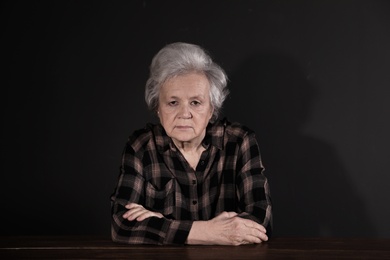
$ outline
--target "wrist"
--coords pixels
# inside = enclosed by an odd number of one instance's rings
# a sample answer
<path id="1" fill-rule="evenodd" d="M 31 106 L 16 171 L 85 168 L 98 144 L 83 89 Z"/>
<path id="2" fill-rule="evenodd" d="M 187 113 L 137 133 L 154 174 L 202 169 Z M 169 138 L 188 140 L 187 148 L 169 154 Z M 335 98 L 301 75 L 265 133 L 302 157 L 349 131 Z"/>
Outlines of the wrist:
<path id="1" fill-rule="evenodd" d="M 208 230 L 209 231 L 208 225 L 208 221 L 194 221 L 191 228 L 188 236 L 186 242 L 186 244 L 190 244 L 195 245 L 208 244 L 208 240 L 210 242 Z"/>

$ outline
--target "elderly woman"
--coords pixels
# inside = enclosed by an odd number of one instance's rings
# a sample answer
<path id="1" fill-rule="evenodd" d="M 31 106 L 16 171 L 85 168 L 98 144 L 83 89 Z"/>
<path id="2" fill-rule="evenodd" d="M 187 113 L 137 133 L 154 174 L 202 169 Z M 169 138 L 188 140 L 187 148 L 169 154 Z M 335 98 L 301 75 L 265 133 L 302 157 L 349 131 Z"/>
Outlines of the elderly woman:
<path id="1" fill-rule="evenodd" d="M 145 98 L 149 108 L 157 113 L 160 123 L 147 125 L 144 129 L 136 131 L 130 136 L 123 154 L 118 185 L 112 197 L 112 239 L 116 242 L 135 244 L 179 245 L 186 244 L 201 244 L 236 245 L 260 243 L 267 240 L 271 230 L 272 218 L 271 203 L 268 183 L 264 174 L 257 141 L 253 132 L 240 124 L 218 119 L 219 112 L 228 93 L 226 74 L 206 53 L 200 46 L 184 43 L 174 43 L 166 46 L 153 58 L 150 69 L 150 77 L 146 84 Z"/>

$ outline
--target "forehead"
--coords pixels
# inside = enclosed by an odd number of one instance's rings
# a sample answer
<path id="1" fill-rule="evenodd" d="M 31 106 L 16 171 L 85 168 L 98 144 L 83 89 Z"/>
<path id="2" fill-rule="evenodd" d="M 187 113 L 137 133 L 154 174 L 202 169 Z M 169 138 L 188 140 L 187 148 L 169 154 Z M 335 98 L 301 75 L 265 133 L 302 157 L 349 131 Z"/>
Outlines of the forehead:
<path id="1" fill-rule="evenodd" d="M 210 85 L 208 80 L 206 76 L 202 73 L 186 73 L 188 74 L 179 75 L 171 78 L 166 81 L 161 87 L 160 95 L 169 96 L 181 95 L 190 96 L 188 95 L 204 96 L 209 94 Z"/>

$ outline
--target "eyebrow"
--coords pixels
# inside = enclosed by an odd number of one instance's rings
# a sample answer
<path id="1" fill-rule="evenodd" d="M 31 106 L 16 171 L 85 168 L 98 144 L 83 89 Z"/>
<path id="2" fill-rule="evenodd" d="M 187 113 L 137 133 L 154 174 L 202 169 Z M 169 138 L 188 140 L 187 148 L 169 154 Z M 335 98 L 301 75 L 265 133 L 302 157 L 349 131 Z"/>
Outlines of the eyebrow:
<path id="1" fill-rule="evenodd" d="M 200 95 L 195 95 L 197 96 L 193 96 L 188 99 L 204 99 L 204 96 Z M 181 99 L 179 97 L 175 96 L 171 96 L 168 98 L 177 99 Z"/>

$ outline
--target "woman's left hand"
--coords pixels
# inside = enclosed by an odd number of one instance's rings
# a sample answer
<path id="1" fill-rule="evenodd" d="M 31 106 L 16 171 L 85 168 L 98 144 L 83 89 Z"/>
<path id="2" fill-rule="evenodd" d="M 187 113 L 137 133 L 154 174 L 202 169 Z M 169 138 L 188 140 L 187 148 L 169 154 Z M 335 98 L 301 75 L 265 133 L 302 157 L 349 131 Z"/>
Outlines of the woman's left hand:
<path id="1" fill-rule="evenodd" d="M 123 214 L 123 218 L 124 218 L 130 221 L 136 220 L 138 221 L 142 221 L 146 219 L 151 217 L 155 217 L 162 218 L 163 216 L 161 213 L 157 212 L 155 212 L 145 209 L 142 205 L 134 203 L 130 203 L 125 206 L 128 210 L 129 209 L 126 213 Z"/>

